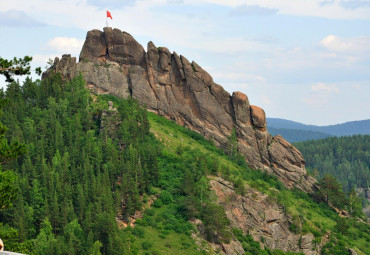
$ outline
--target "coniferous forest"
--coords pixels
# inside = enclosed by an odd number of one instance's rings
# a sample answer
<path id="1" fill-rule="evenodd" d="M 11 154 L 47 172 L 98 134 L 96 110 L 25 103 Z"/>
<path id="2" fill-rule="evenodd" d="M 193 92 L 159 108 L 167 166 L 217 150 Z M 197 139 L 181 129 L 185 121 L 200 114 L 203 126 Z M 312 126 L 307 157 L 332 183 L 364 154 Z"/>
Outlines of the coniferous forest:
<path id="1" fill-rule="evenodd" d="M 247 187 L 266 194 L 291 218 L 290 230 L 297 234 L 314 233 L 314 244 L 321 244 L 324 239 L 322 254 L 349 254 L 348 247 L 356 247 L 357 251 L 365 253 L 370 252 L 367 246 L 370 239 L 368 225 L 356 219 L 363 217 L 356 209 L 348 218 L 340 218 L 323 197 L 316 198 L 295 189 L 289 190 L 275 177 L 261 171 L 251 170 L 235 148 L 235 137 L 231 136 L 226 153 L 198 134 L 179 126 L 173 122 L 148 112 L 132 99 L 123 100 L 112 96 L 91 94 L 85 87 L 85 81 L 79 76 L 68 82 L 57 75 L 41 81 L 26 79 L 23 85 L 13 81 L 0 95 L 2 112 L 1 117 L 1 188 L 2 203 L 0 213 L 0 235 L 4 242 L 7 250 L 29 254 L 209 254 L 221 252 L 210 248 L 209 243 L 227 243 L 234 238 L 240 242 L 247 254 L 298 254 L 264 248 L 249 235 L 235 227 L 231 227 L 223 207 L 216 202 L 215 196 L 209 188 L 209 177 L 219 176 L 233 182 L 237 194 L 245 194 Z M 198 232 L 191 222 L 199 218 L 204 224 L 203 242 L 197 244 L 191 234 Z M 358 202 L 344 200 L 339 203 L 341 209 L 347 209 Z M 108 101 L 113 101 L 113 109 L 108 109 Z"/>
<path id="2" fill-rule="evenodd" d="M 127 248 L 126 242 L 130 241 L 129 236 L 123 240 L 120 235 L 115 220 L 117 213 L 117 204 L 123 204 L 129 209 L 124 211 L 126 218 L 140 206 L 140 197 L 150 186 L 158 181 L 157 150 L 153 137 L 149 133 L 149 128 L 145 111 L 132 101 L 122 101 L 118 113 L 122 122 L 115 131 L 118 139 L 114 142 L 103 132 L 99 133 L 99 116 L 106 101 L 92 98 L 84 86 L 84 82 L 80 76 L 69 83 L 63 82 L 59 75 L 40 83 L 27 79 L 22 87 L 16 82 L 11 83 L 1 97 L 6 103 L 3 112 L 2 121 L 8 128 L 6 135 L 9 141 L 16 140 L 25 144 L 25 153 L 17 159 L 7 164 L 6 168 L 14 170 L 17 176 L 18 195 L 12 208 L 1 213 L 2 223 L 9 223 L 16 229 L 7 243 L 9 249 L 18 250 L 35 254 L 97 254 L 101 247 L 102 253 L 115 254 L 122 254 L 122 250 Z M 120 146 L 127 149 L 120 151 Z"/>
<path id="3" fill-rule="evenodd" d="M 81 76 L 65 83 L 58 75 L 47 80 L 34 82 L 29 79 L 21 86 L 16 82 L 9 84 L 7 90 L 1 94 L 1 99 L 4 103 L 2 121 L 8 127 L 6 134 L 9 141 L 17 141 L 23 149 L 18 158 L 6 164 L 4 168 L 14 170 L 17 176 L 11 180 L 13 187 L 18 187 L 9 192 L 18 193 L 12 205 L 1 212 L 1 226 L 0 233 L 9 250 L 35 254 L 136 254 L 139 249 L 148 250 L 153 243 L 143 241 L 139 248 L 133 245 L 135 237 L 144 237 L 143 227 L 119 229 L 117 221 L 130 222 L 130 217 L 146 203 L 153 202 L 153 194 L 158 196 L 158 189 L 163 190 L 152 206 L 158 208 L 165 204 L 171 204 L 157 217 L 163 226 L 163 232 L 168 235 L 172 231 L 184 234 L 188 240 L 192 225 L 187 222 L 187 215 L 194 214 L 205 219 L 207 229 L 218 234 L 216 238 L 229 238 L 224 229 L 228 221 L 221 207 L 208 201 L 205 165 L 210 163 L 203 157 L 195 160 L 185 152 L 183 158 L 176 159 L 161 153 L 161 145 L 149 131 L 147 112 L 132 99 L 122 100 L 109 96 L 91 96 Z M 113 100 L 118 110 L 105 119 L 101 118 L 102 114 L 108 107 L 108 100 Z M 163 171 L 163 176 L 159 180 L 159 166 Z M 212 217 L 206 217 L 204 211 L 212 212 Z M 173 171 L 173 163 L 180 169 Z M 189 241 L 184 240 L 183 246 L 187 246 Z M 174 201 L 179 202 L 178 206 L 174 206 Z M 147 215 L 153 214 L 149 208 Z M 220 222 L 216 227 L 215 220 Z M 182 199 L 187 194 L 187 200 Z"/>
<path id="4" fill-rule="evenodd" d="M 333 137 L 312 141 L 299 142 L 294 144 L 302 153 L 306 161 L 306 166 L 309 171 L 319 179 L 329 174 L 335 177 L 342 185 L 344 192 L 349 192 L 352 190 L 356 190 L 361 195 L 364 207 L 367 203 L 365 195 L 361 190 L 370 188 L 370 135 L 352 135 L 354 136 Z"/>
<path id="5" fill-rule="evenodd" d="M 349 192 L 352 188 L 361 187 L 365 188 L 370 186 L 370 135 L 353 135 L 355 136 L 334 137 L 313 141 L 306 141 L 293 144 L 302 152 L 306 161 L 306 166 L 312 170 L 316 169 L 320 178 L 327 174 L 331 174 L 343 184 L 344 191 Z"/>

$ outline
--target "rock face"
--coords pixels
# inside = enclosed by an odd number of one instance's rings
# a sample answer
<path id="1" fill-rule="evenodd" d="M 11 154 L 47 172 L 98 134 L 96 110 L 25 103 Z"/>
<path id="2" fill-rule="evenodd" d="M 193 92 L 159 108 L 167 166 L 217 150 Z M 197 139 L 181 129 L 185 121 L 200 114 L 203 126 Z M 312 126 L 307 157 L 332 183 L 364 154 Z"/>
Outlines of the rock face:
<path id="1" fill-rule="evenodd" d="M 130 95 L 151 111 L 174 120 L 179 124 L 191 129 L 214 141 L 216 145 L 223 147 L 227 146 L 229 136 L 235 130 L 238 142 L 238 149 L 244 156 L 250 167 L 263 170 L 276 175 L 288 187 L 295 186 L 307 192 L 311 192 L 315 181 L 312 177 L 307 176 L 304 166 L 304 160 L 300 152 L 281 137 L 271 137 L 266 128 L 266 119 L 264 110 L 256 106 L 251 106 L 247 96 L 240 92 L 235 92 L 231 95 L 219 85 L 215 83 L 210 75 L 195 62 L 191 62 L 184 57 L 163 47 L 156 47 L 152 42 L 148 42 L 147 51 L 129 34 L 116 29 L 105 27 L 104 31 L 94 30 L 88 32 L 78 63 L 69 55 L 63 55 L 62 59 L 56 58 L 52 67 L 43 74 L 43 79 L 53 72 L 59 72 L 68 80 L 81 72 L 87 83 L 87 87 L 95 93 L 103 94 L 107 93 L 126 98 Z"/>
<path id="2" fill-rule="evenodd" d="M 313 243 L 313 235 L 310 233 L 305 235 L 295 234 L 289 230 L 290 219 L 276 203 L 269 201 L 268 196 L 252 189 L 248 189 L 248 192 L 243 196 L 239 195 L 234 192 L 233 184 L 219 177 L 210 181 L 211 187 L 217 195 L 218 203 L 222 205 L 225 209 L 226 214 L 231 223 L 231 226 L 241 229 L 244 233 L 252 235 L 253 239 L 259 242 L 271 249 L 280 249 L 284 251 L 289 251 L 302 252 L 307 255 L 319 254 Z M 229 252 L 225 251 L 226 254 L 244 254 L 239 252 Z"/>

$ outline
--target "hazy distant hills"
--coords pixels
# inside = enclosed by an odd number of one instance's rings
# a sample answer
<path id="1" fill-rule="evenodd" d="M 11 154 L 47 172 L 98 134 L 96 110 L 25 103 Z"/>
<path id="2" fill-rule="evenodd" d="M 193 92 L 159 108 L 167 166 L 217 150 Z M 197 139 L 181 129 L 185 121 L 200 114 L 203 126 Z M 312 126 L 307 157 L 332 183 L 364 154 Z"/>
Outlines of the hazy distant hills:
<path id="1" fill-rule="evenodd" d="M 334 125 L 322 126 L 308 125 L 293 121 L 277 118 L 267 118 L 267 125 L 269 132 L 273 135 L 281 135 L 290 142 L 304 141 L 306 140 L 319 139 L 331 136 L 345 136 L 359 134 L 370 134 L 370 119 L 366 120 L 357 121 L 353 121 Z"/>
<path id="2" fill-rule="evenodd" d="M 283 136 L 286 140 L 292 143 L 295 142 L 303 141 L 320 139 L 328 137 L 333 135 L 325 133 L 314 131 L 308 130 L 294 129 L 278 128 L 268 127 L 268 131 L 269 131 L 271 135 L 276 136 L 274 135 L 279 135 Z"/>

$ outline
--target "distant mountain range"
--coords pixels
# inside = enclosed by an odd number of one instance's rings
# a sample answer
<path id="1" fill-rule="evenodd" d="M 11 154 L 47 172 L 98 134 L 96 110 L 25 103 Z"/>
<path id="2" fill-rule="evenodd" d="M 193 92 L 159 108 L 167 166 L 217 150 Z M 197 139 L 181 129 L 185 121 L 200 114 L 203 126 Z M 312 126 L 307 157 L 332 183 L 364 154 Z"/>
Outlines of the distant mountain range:
<path id="1" fill-rule="evenodd" d="M 345 136 L 359 134 L 370 134 L 370 119 L 366 120 L 357 121 L 353 121 L 340 124 L 324 126 L 308 125 L 293 121 L 277 118 L 267 118 L 267 127 L 269 131 L 272 135 L 281 135 L 290 142 L 295 142 L 309 140 L 319 139 L 331 136 Z"/>

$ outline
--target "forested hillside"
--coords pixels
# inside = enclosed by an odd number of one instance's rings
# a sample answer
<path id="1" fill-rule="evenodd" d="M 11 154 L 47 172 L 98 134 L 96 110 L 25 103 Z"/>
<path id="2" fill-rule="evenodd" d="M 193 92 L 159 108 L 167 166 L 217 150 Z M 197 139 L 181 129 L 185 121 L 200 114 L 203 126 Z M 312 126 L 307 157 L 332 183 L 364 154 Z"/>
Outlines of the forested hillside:
<path id="1" fill-rule="evenodd" d="M 320 139 L 325 138 L 330 136 L 332 135 L 316 131 L 306 130 L 295 129 L 281 128 L 268 127 L 269 132 L 272 136 L 279 135 L 283 136 L 285 139 L 291 143 L 303 141 Z"/>
<path id="2" fill-rule="evenodd" d="M 343 184 L 343 188 L 345 192 L 349 192 L 352 188 L 368 188 L 370 185 L 370 135 L 354 135 L 356 136 L 338 137 L 332 137 L 314 141 L 306 141 L 293 144 L 302 152 L 306 161 L 306 166 L 312 173 L 317 174 L 320 179 L 327 174 L 331 174 Z"/>
<path id="3" fill-rule="evenodd" d="M 359 134 L 366 135 L 370 134 L 370 119 L 357 121 L 352 121 L 340 124 L 323 126 L 309 125 L 304 124 L 288 120 L 276 118 L 267 118 L 268 125 L 270 128 L 285 129 L 302 130 L 319 132 L 335 136 L 343 136 L 354 135 Z"/>
<path id="4" fill-rule="evenodd" d="M 221 203 L 210 188 L 209 180 L 218 177 L 232 182 L 237 196 L 262 194 L 268 203 L 275 204 L 287 220 L 289 234 L 298 236 L 297 248 L 302 246 L 300 237 L 310 234 L 312 240 L 308 243 L 312 249 L 320 249 L 323 254 L 349 254 L 348 248 L 354 248 L 360 255 L 369 253 L 370 232 L 367 225 L 358 221 L 354 214 L 343 219 L 326 204 L 317 202 L 309 195 L 295 189 L 289 190 L 275 177 L 261 171 L 251 170 L 237 151 L 235 140 L 230 136 L 228 155 L 198 134 L 177 125 L 171 121 L 147 112 L 132 99 L 122 100 L 112 96 L 91 94 L 85 87 L 85 82 L 80 75 L 68 83 L 57 75 L 36 83 L 27 78 L 22 86 L 14 81 L 0 96 L 4 105 L 1 121 L 7 127 L 6 136 L 9 141 L 19 141 L 25 145 L 26 151 L 17 159 L 3 164 L 4 169 L 13 170 L 17 175 L 14 204 L 0 210 L 0 234 L 7 250 L 31 254 L 211 254 L 221 253 L 222 244 L 239 241 L 246 254 L 292 254 L 296 253 L 269 249 L 269 235 L 261 231 L 262 237 L 256 241 L 248 231 L 244 232 L 236 225 L 232 225 L 225 212 L 225 205 Z M 200 219 L 203 227 L 201 231 L 191 223 Z M 113 101 L 113 108 L 108 110 L 108 101 Z M 351 204 L 343 203 L 341 209 L 347 209 Z M 234 198 L 230 197 L 227 203 L 232 203 Z"/>
<path id="5" fill-rule="evenodd" d="M 370 202 L 369 204 L 370 194 L 369 190 L 370 188 L 370 135 L 353 135 L 355 136 L 334 137 L 313 141 L 298 142 L 294 144 L 302 153 L 306 161 L 307 170 L 318 178 L 322 178 L 328 174 L 333 176 L 342 184 L 343 192 L 356 192 L 361 199 L 364 211 L 369 218 L 370 214 Z"/>
<path id="6" fill-rule="evenodd" d="M 69 83 L 63 81 L 57 76 L 39 83 L 27 79 L 22 88 L 16 83 L 10 84 L 6 92 L 1 95 L 2 99 L 7 101 L 2 120 L 8 128 L 7 136 L 10 141 L 16 139 L 26 144 L 27 151 L 25 155 L 5 166 L 18 174 L 18 195 L 13 207 L 1 213 L 1 221 L 12 225 L 15 230 L 3 225 L 1 230 L 8 250 L 15 250 L 35 254 L 98 254 L 99 250 L 106 254 L 122 254 L 127 248 L 132 235 L 120 233 L 115 220 L 118 204 L 123 203 L 128 209 L 123 212 L 126 218 L 132 214 L 134 210 L 141 208 L 141 197 L 158 179 L 157 155 L 158 151 L 154 138 L 149 134 L 149 126 L 146 116 L 146 111 L 133 102 L 127 101 L 121 102 L 118 115 L 122 120 L 121 127 L 116 130 L 116 141 L 112 141 L 104 131 L 99 133 L 99 115 L 106 105 L 106 101 L 91 97 L 89 92 L 85 88 L 85 83 L 80 76 Z"/>

